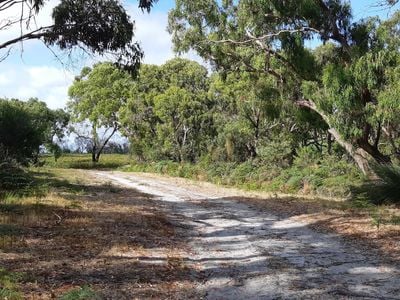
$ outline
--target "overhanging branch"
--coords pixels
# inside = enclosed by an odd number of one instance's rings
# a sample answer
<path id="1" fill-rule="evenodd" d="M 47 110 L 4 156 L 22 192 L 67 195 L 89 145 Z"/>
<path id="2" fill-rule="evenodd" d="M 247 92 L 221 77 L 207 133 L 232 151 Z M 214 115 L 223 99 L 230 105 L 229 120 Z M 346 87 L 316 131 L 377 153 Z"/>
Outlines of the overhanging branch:
<path id="1" fill-rule="evenodd" d="M 7 41 L 1 44 L 0 45 L 0 49 L 3 49 L 7 47 L 16 43 L 25 41 L 33 39 L 39 39 L 45 36 L 46 35 L 46 31 L 52 28 L 54 26 L 47 26 L 45 27 L 41 27 L 35 30 L 25 34 L 23 34 L 13 39 Z"/>
<path id="2" fill-rule="evenodd" d="M 227 39 L 212 41 L 208 41 L 211 43 L 230 43 L 238 45 L 241 45 L 253 43 L 259 41 L 263 41 L 268 40 L 272 38 L 277 37 L 283 34 L 287 33 L 291 34 L 292 33 L 305 33 L 310 32 L 319 33 L 321 32 L 317 29 L 309 27 L 300 27 L 302 28 L 292 29 L 288 29 L 280 30 L 277 32 L 267 34 L 257 37 L 251 34 L 250 32 L 246 32 L 246 37 L 247 35 L 248 39 L 240 41 L 231 39 Z"/>

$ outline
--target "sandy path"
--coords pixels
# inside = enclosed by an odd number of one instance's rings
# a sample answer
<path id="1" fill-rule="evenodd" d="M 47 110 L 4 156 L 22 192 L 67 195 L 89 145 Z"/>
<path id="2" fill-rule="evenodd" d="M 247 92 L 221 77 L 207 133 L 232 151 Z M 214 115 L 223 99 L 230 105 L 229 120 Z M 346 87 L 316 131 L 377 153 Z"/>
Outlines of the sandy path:
<path id="1" fill-rule="evenodd" d="M 398 266 L 385 264 L 379 258 L 352 245 L 335 235 L 313 231 L 304 224 L 260 211 L 252 207 L 231 200 L 232 191 L 171 178 L 163 178 L 133 173 L 105 172 L 96 171 L 91 173 L 117 184 L 157 196 L 163 200 L 164 207 L 173 222 L 174 218 L 185 225 L 185 231 L 193 252 L 192 257 L 187 257 L 186 261 L 202 270 L 198 286 L 199 291 L 204 299 L 400 299 L 400 270 Z"/>

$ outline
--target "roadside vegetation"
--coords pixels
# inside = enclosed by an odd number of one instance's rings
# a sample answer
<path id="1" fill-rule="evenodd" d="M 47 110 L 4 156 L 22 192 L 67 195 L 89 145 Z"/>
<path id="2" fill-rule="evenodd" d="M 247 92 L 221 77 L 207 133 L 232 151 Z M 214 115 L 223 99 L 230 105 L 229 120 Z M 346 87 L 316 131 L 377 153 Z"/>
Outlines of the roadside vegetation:
<path id="1" fill-rule="evenodd" d="M 175 8 L 170 11 L 168 29 L 177 52 L 194 51 L 209 64 L 209 68 L 188 59 L 174 58 L 161 65 L 138 64 L 143 56 L 138 44 L 132 43 L 133 24 L 119 1 L 102 1 L 90 8 L 85 1 L 60 1 L 53 14 L 55 24 L 0 44 L 0 50 L 25 39 L 42 39 L 46 45 L 72 51 L 76 46 L 99 55 L 109 52 L 115 60 L 83 68 L 68 90 L 69 100 L 66 109 L 54 110 L 38 99 L 0 99 L 0 299 L 40 298 L 85 299 L 108 296 L 110 282 L 100 276 L 99 272 L 107 273 L 117 284 L 128 285 L 128 296 L 167 297 L 175 293 L 180 285 L 190 290 L 192 283 L 185 281 L 188 270 L 173 245 L 181 242 L 173 226 L 156 206 L 154 213 L 149 212 L 147 195 L 116 187 L 100 180 L 91 183 L 81 169 L 99 169 L 161 173 L 259 192 L 270 192 L 265 200 L 248 200 L 282 211 L 286 209 L 309 215 L 315 210 L 329 218 L 331 209 L 336 210 L 333 219 L 350 226 L 347 220 L 361 216 L 372 225 L 370 234 L 380 235 L 382 225 L 393 226 L 379 237 L 377 243 L 398 237 L 400 193 L 400 36 L 399 32 L 400 12 L 395 9 L 384 19 L 374 17 L 354 19 L 349 1 L 277 1 L 203 1 L 177 0 Z M 161 266 L 131 263 L 129 271 L 122 269 L 123 255 L 145 255 L 146 247 L 159 247 L 168 254 Z M 30 18 L 43 8 L 45 1 L 8 1 L 0 10 L 6 10 L 18 3 L 29 8 L 28 27 Z M 139 1 L 140 8 L 149 10 L 156 1 Z M 86 19 L 88 12 L 94 17 L 77 28 L 77 20 Z M 328 205 L 322 205 L 321 198 L 334 200 Z M 311 49 L 306 45 L 319 40 L 320 44 Z M 113 251 L 102 253 L 111 243 Z M 182 277 L 173 277 L 178 268 Z M 102 28 L 99 36 L 92 28 Z M 162 275 L 154 282 L 154 272 Z M 347 219 L 337 218 L 343 212 Z M 80 9 L 71 10 L 75 3 Z M 393 6 L 398 1 L 387 1 Z"/>
<path id="2" fill-rule="evenodd" d="M 352 165 L 342 161 L 324 161 L 314 164 L 315 156 L 311 160 L 305 152 L 304 156 L 295 161 L 292 167 L 277 170 L 274 176 L 268 175 L 276 162 L 271 162 L 271 166 L 263 168 L 249 162 L 235 164 L 231 163 L 210 164 L 206 162 L 201 162 L 196 164 L 165 161 L 147 163 L 135 161 L 130 155 L 116 154 L 103 154 L 103 163 L 92 163 L 90 154 L 71 154 L 63 155 L 56 163 L 50 155 L 44 159 L 46 165 L 52 168 L 75 169 L 90 169 L 111 170 L 127 172 L 140 172 L 161 174 L 174 177 L 180 177 L 197 181 L 214 183 L 220 186 L 238 188 L 245 191 L 252 192 L 265 200 L 259 200 L 271 204 L 272 200 L 278 203 L 289 198 L 299 202 L 299 208 L 303 205 L 309 206 L 311 212 L 313 206 L 318 207 L 318 211 L 334 209 L 356 215 L 359 214 L 369 216 L 372 225 L 377 226 L 386 224 L 391 225 L 400 225 L 398 217 L 400 212 L 396 202 L 398 173 L 393 176 L 392 172 L 398 172 L 397 169 L 388 173 L 386 178 L 371 183 Z M 370 193 L 365 192 L 366 188 L 372 189 Z M 388 200 L 383 197 L 395 196 Z M 386 172 L 387 168 L 383 168 L 381 172 Z M 386 195 L 384 191 L 390 191 Z M 376 187 L 380 184 L 380 189 Z"/>

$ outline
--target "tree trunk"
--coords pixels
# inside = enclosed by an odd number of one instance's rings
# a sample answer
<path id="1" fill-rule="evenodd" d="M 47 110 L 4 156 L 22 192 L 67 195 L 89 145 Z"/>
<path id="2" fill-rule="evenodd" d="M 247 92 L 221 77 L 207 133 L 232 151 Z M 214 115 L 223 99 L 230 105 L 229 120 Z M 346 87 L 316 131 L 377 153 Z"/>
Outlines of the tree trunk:
<path id="1" fill-rule="evenodd" d="M 369 162 L 371 159 L 371 155 L 363 149 L 361 148 L 356 148 L 350 143 L 344 140 L 336 129 L 332 128 L 331 127 L 328 131 L 334 138 L 347 152 L 354 160 L 360 169 L 363 173 L 365 175 L 369 177 L 375 177 L 375 176 L 370 166 Z"/>
<path id="2" fill-rule="evenodd" d="M 373 157 L 375 161 L 381 164 L 389 164 L 391 163 L 391 159 L 390 156 L 385 155 L 380 152 L 377 147 L 370 144 L 367 139 L 359 139 L 357 142 L 359 146 L 367 152 Z"/>
<path id="3" fill-rule="evenodd" d="M 92 152 L 92 163 L 96 163 L 97 161 L 96 156 L 98 140 L 97 131 L 96 125 L 93 122 L 92 127 L 92 137 L 93 141 Z"/>
<path id="4" fill-rule="evenodd" d="M 327 148 L 328 154 L 331 155 L 332 153 L 332 144 L 331 133 L 328 132 L 327 137 L 327 146 L 328 144 Z"/>
<path id="5" fill-rule="evenodd" d="M 92 154 L 91 152 L 92 156 L 92 162 L 95 163 L 98 161 L 96 157 L 96 145 L 93 145 L 92 150 Z"/>
<path id="6" fill-rule="evenodd" d="M 107 138 L 102 145 L 95 155 L 95 162 L 98 162 L 101 154 L 104 149 L 104 148 L 107 144 L 111 138 L 117 131 L 119 127 L 117 124 L 115 124 L 112 132 Z"/>
<path id="7" fill-rule="evenodd" d="M 303 99 L 296 101 L 296 104 L 302 107 L 306 107 L 312 110 L 321 116 L 324 121 L 326 122 L 329 127 L 328 131 L 334 138 L 346 151 L 353 159 L 356 163 L 359 168 L 363 173 L 365 175 L 371 178 L 377 178 L 370 166 L 370 162 L 373 156 L 361 147 L 355 147 L 351 142 L 345 141 L 337 130 L 330 125 L 330 121 L 327 115 L 323 112 L 319 110 L 314 102 L 310 100 Z"/>

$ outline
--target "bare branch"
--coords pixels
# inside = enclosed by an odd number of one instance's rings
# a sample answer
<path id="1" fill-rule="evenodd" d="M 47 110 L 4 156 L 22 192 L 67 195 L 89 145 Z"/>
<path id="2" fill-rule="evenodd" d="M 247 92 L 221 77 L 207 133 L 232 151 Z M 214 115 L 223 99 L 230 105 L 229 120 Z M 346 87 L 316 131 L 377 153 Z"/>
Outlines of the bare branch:
<path id="1" fill-rule="evenodd" d="M 309 32 L 320 33 L 320 31 L 314 28 L 308 27 L 300 27 L 302 28 L 292 29 L 284 29 L 274 33 L 271 33 L 267 34 L 257 37 L 253 35 L 249 32 L 246 32 L 246 34 L 249 38 L 245 40 L 241 41 L 238 41 L 230 39 L 226 39 L 214 41 L 208 41 L 211 43 L 230 43 L 238 45 L 248 44 L 253 43 L 259 41 L 264 41 L 281 35 L 287 33 L 305 33 Z"/>
<path id="2" fill-rule="evenodd" d="M 11 48 L 7 49 L 7 50 L 5 54 L 3 54 L 0 58 L 0 62 L 4 61 L 10 54 L 11 52 Z"/>
<path id="3" fill-rule="evenodd" d="M 4 0 L 2 1 L 0 0 L 0 11 L 2 11 L 8 9 L 13 6 L 17 4 L 19 4 L 24 2 L 27 0 L 17 0 L 19 1 L 11 0 Z"/>
<path id="4" fill-rule="evenodd" d="M 47 26 L 45 27 L 41 27 L 28 33 L 27 33 L 15 38 L 3 43 L 4 44 L 0 44 L 0 49 L 2 49 L 19 42 L 21 42 L 32 39 L 39 39 L 45 35 L 47 30 L 51 29 L 53 27 L 51 26 Z"/>

